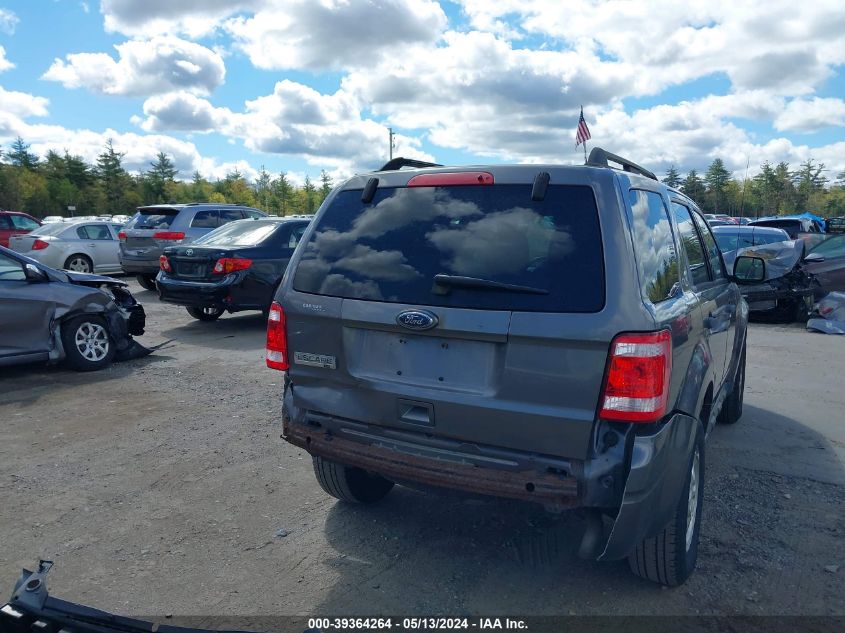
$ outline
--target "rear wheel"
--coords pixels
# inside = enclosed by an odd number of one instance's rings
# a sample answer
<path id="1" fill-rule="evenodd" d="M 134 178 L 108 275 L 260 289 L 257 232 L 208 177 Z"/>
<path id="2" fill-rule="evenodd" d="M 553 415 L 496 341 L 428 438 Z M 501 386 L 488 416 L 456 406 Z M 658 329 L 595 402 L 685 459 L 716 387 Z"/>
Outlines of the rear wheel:
<path id="1" fill-rule="evenodd" d="M 67 258 L 64 264 L 64 269 L 81 273 L 91 273 L 93 270 L 93 264 L 90 258 L 83 254 L 74 254 Z"/>
<path id="2" fill-rule="evenodd" d="M 208 322 L 217 320 L 224 312 L 223 308 L 213 307 L 187 307 L 186 310 L 192 317 L 201 321 Z"/>
<path id="3" fill-rule="evenodd" d="M 744 344 L 741 354 L 737 371 L 734 387 L 730 395 L 727 397 L 717 418 L 718 422 L 724 424 L 734 424 L 741 418 L 744 398 L 745 369 L 746 363 L 746 345 Z"/>
<path id="4" fill-rule="evenodd" d="M 111 363 L 115 355 L 116 350 L 108 334 L 105 321 L 101 317 L 90 315 L 84 315 L 74 318 L 62 324 L 61 335 L 66 357 L 66 363 L 71 367 L 79 371 L 92 371 L 105 368 Z"/>
<path id="5" fill-rule="evenodd" d="M 137 281 L 145 290 L 156 291 L 155 275 L 143 274 L 139 274 L 135 276 Z"/>
<path id="6" fill-rule="evenodd" d="M 705 471 L 703 431 L 699 425 L 693 451 L 688 463 L 685 485 L 678 501 L 674 515 L 668 525 L 655 536 L 643 540 L 628 557 L 629 566 L 634 574 L 656 583 L 667 586 L 677 586 L 685 582 L 696 567 Z"/>
<path id="7" fill-rule="evenodd" d="M 370 473 L 360 468 L 345 466 L 314 455 L 312 459 L 315 474 L 319 484 L 326 493 L 340 500 L 352 503 L 366 504 L 376 502 L 384 498 L 393 487 L 394 483 L 378 475 Z"/>

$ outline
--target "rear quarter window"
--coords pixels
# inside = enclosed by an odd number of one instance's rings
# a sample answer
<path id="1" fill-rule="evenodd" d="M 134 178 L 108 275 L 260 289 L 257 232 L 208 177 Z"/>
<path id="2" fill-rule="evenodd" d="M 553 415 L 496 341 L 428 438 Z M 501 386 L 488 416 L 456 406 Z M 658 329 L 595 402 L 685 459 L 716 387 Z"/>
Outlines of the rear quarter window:
<path id="1" fill-rule="evenodd" d="M 323 214 L 304 249 L 294 276 L 293 287 L 300 292 L 365 300 L 434 306 L 523 311 L 564 312 L 597 312 L 604 306 L 605 288 L 604 261 L 597 209 L 592 189 L 582 186 L 550 186 L 543 201 L 531 201 L 531 185 L 499 185 L 449 187 L 379 188 L 371 204 L 362 204 L 360 190 L 341 191 Z M 533 288 L 543 292 L 531 294 L 502 290 L 434 286 L 434 276 L 439 274 L 473 278 Z"/>
<path id="2" fill-rule="evenodd" d="M 671 226 L 667 210 L 661 195 L 655 192 L 634 189 L 629 191 L 629 198 L 634 246 L 636 254 L 640 281 L 643 293 L 651 303 L 659 303 L 671 297 L 678 287 L 679 279 L 678 260 Z"/>

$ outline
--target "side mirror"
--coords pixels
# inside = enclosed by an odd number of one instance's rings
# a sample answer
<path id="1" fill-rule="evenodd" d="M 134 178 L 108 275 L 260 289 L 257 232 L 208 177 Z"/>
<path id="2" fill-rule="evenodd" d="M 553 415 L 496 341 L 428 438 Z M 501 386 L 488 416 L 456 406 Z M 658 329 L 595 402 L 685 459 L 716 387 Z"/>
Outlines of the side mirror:
<path id="1" fill-rule="evenodd" d="M 45 272 L 33 264 L 27 262 L 24 266 L 25 279 L 30 282 L 44 282 L 48 281 L 48 277 Z"/>
<path id="2" fill-rule="evenodd" d="M 819 263 L 825 261 L 825 256 L 820 253 L 809 253 L 804 259 L 805 262 L 814 263 Z"/>
<path id="3" fill-rule="evenodd" d="M 759 257 L 745 256 L 738 256 L 734 262 L 733 279 L 739 283 L 755 283 L 765 281 L 765 260 Z"/>

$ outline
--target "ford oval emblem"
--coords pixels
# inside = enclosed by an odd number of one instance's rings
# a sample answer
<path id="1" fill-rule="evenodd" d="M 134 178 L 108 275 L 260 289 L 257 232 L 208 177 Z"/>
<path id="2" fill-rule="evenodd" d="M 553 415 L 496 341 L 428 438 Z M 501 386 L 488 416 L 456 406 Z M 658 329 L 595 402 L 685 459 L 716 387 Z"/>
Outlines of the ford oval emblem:
<path id="1" fill-rule="evenodd" d="M 406 310 L 397 315 L 396 320 L 398 324 L 406 328 L 416 330 L 427 330 L 436 326 L 439 321 L 437 316 L 430 312 L 422 310 Z"/>

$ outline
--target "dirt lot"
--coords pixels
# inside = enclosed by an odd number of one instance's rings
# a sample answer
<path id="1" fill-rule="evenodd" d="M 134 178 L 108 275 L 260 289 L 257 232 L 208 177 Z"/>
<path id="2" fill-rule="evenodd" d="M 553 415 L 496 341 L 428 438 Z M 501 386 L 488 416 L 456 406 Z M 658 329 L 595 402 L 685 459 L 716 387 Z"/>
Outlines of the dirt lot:
<path id="1" fill-rule="evenodd" d="M 91 375 L 35 366 L 0 369 L 0 499 L 0 597 L 8 595 L 20 569 L 42 556 L 58 562 L 50 577 L 53 595 L 127 614 L 373 614 L 460 615 L 495 614 L 845 614 L 845 425 L 842 412 L 845 339 L 808 333 L 798 326 L 754 325 L 749 336 L 746 413 L 738 426 L 718 428 L 710 438 L 703 528 L 698 571 L 681 589 L 663 590 L 631 576 L 626 563 L 596 564 L 576 559 L 580 520 L 571 516 L 554 523 L 528 505 L 443 498 L 398 488 L 377 508 L 352 508 L 335 502 L 317 487 L 308 456 L 279 439 L 281 374 L 263 367 L 264 322 L 259 315 L 226 316 L 211 325 L 194 321 L 180 308 L 163 305 L 133 283 L 132 287 L 149 312 L 147 346 L 171 341 L 150 357 Z"/>

